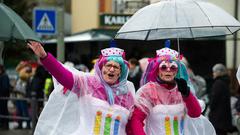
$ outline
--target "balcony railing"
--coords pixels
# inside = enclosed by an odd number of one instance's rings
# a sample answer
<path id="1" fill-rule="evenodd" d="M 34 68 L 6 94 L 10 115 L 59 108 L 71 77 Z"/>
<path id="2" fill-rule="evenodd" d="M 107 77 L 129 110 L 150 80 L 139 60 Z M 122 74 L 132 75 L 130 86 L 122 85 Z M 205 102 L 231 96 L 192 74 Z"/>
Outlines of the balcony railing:
<path id="1" fill-rule="evenodd" d="M 119 13 L 132 14 L 134 13 L 141 8 L 150 4 L 150 1 L 146 0 L 125 0 L 127 1 L 123 1 L 119 2 L 115 1 L 115 13 Z"/>
<path id="2" fill-rule="evenodd" d="M 133 14 L 134 13 L 141 8 L 145 6 L 149 5 L 150 2 L 148 1 L 134 1 L 130 0 L 132 1 L 126 1 L 125 4 L 125 8 L 124 13 Z"/>

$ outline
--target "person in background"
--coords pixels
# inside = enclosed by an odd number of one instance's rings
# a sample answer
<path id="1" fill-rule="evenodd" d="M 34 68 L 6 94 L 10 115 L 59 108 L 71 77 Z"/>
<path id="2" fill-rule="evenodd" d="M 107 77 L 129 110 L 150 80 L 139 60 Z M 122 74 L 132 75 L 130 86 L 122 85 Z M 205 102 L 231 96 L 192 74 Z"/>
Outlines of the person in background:
<path id="1" fill-rule="evenodd" d="M 132 82 L 133 82 L 134 85 L 136 90 L 139 88 L 140 84 L 141 76 L 142 76 L 142 72 L 139 66 L 139 63 L 137 59 L 133 58 L 132 58 L 128 60 L 129 64 L 129 73 L 128 80 Z"/>
<path id="2" fill-rule="evenodd" d="M 93 65 L 95 65 L 98 60 L 98 58 L 93 59 L 91 62 Z M 90 73 L 94 74 L 95 72 L 94 66 L 93 67 L 90 71 Z"/>
<path id="3" fill-rule="evenodd" d="M 194 94 L 200 99 L 207 94 L 206 91 L 206 83 L 205 79 L 201 76 L 199 75 L 195 75 L 189 63 L 185 57 L 183 57 L 181 61 L 184 63 L 187 68 L 188 73 L 189 77 L 189 81 L 190 79 L 192 86 L 193 84 L 194 92 L 195 92 Z"/>
<path id="4" fill-rule="evenodd" d="M 238 81 L 240 86 L 240 64 L 239 66 L 236 74 L 237 79 Z"/>
<path id="5" fill-rule="evenodd" d="M 139 65 L 142 72 L 143 73 L 144 73 L 147 67 L 148 63 L 148 58 L 144 57 L 145 58 L 141 58 L 139 61 Z"/>
<path id="6" fill-rule="evenodd" d="M 44 89 L 45 81 L 48 75 L 49 75 L 48 73 L 41 64 L 39 64 L 36 69 L 34 76 L 32 78 L 30 83 L 29 84 L 28 88 L 31 94 L 31 97 L 36 97 L 36 99 L 40 101 L 37 102 L 37 108 L 38 116 L 42 110 L 44 106 L 43 102 L 44 96 Z"/>
<path id="7" fill-rule="evenodd" d="M 5 69 L 3 65 L 0 65 L 0 98 L 4 98 L 9 97 L 10 93 L 10 83 L 9 78 L 5 71 Z M 3 116 L 8 116 L 8 111 L 7 102 L 9 102 L 5 99 L 0 99 L 0 115 Z M 0 116 L 0 129 L 9 129 L 9 125 L 8 125 L 9 120 L 6 118 L 1 118 Z"/>
<path id="8" fill-rule="evenodd" d="M 90 135 L 94 134 L 101 135 L 126 135 L 126 126 L 131 109 L 134 103 L 134 95 L 135 90 L 133 84 L 127 80 L 128 72 L 128 63 L 125 59 L 125 51 L 119 48 L 108 48 L 101 50 L 101 55 L 94 67 L 95 71 L 95 74 L 86 73 L 66 67 L 56 60 L 51 54 L 46 52 L 40 43 L 31 41 L 28 45 L 33 51 L 40 58 L 43 65 L 53 76 L 57 81 L 54 86 L 60 89 L 54 89 L 48 102 L 38 120 L 38 121 L 34 135 L 41 135 L 51 134 L 62 135 L 77 135 L 81 134 L 86 135 Z"/>
<path id="9" fill-rule="evenodd" d="M 240 87 L 239 85 L 238 87 L 236 96 L 237 100 L 237 101 L 235 105 L 235 112 L 236 110 L 234 117 L 235 115 L 234 119 L 234 123 L 237 128 L 239 133 L 240 133 Z M 238 80 L 240 86 L 240 64 L 239 66 L 236 74 L 237 81 Z"/>
<path id="10" fill-rule="evenodd" d="M 233 123 L 235 127 L 236 125 L 236 129 L 237 127 L 239 134 L 240 132 L 240 87 L 238 87 L 236 94 L 236 103 L 234 105 L 234 109 L 232 109 L 233 119 Z"/>
<path id="11" fill-rule="evenodd" d="M 83 72 L 89 72 L 89 71 L 88 67 L 84 64 L 79 64 L 75 66 L 76 69 Z"/>
<path id="12" fill-rule="evenodd" d="M 230 80 L 226 67 L 223 64 L 220 63 L 216 64 L 215 64 L 212 69 L 214 82 L 213 82 L 211 90 L 209 108 L 210 106 L 209 119 L 213 125 L 216 131 L 217 135 L 227 135 L 227 132 L 232 129 L 232 117 L 230 99 L 230 86 L 229 88 Z"/>
<path id="13" fill-rule="evenodd" d="M 51 77 L 47 77 L 45 80 L 44 87 L 44 98 L 46 101 L 49 97 L 53 89 L 53 81 Z"/>
<path id="14" fill-rule="evenodd" d="M 157 55 L 156 57 L 149 60 L 149 63 L 147 68 L 143 75 L 141 82 L 141 86 L 136 95 L 136 101 L 129 124 L 132 132 L 131 135 L 173 135 L 171 134 L 180 135 L 214 135 L 215 133 L 214 129 L 210 122 L 203 116 L 201 116 L 201 108 L 199 103 L 195 96 L 192 93 L 189 86 L 190 81 L 189 80 L 187 70 L 185 66 L 179 59 L 179 54 L 174 50 L 165 47 L 165 48 L 156 51 Z"/>
<path id="15" fill-rule="evenodd" d="M 24 99 L 27 98 L 29 92 L 28 90 L 28 86 L 29 82 L 31 82 L 32 77 L 34 73 L 33 72 L 31 64 L 30 65 L 29 61 L 22 61 L 17 65 L 16 70 L 18 72 L 19 76 L 16 83 L 14 90 L 15 93 L 16 91 L 16 96 L 18 99 L 17 101 L 16 99 L 17 114 L 18 116 L 27 118 L 27 120 L 18 119 L 18 128 L 21 129 L 23 128 L 23 122 L 26 121 L 27 123 L 27 128 L 30 129 L 30 117 L 28 107 L 28 102 Z"/>

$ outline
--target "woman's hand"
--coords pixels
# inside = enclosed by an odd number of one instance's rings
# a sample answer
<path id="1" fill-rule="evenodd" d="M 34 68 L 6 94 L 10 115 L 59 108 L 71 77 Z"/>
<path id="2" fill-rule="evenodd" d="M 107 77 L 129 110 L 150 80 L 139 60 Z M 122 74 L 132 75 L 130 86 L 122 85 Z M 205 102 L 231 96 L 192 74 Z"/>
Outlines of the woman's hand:
<path id="1" fill-rule="evenodd" d="M 190 93 L 190 89 L 187 85 L 187 83 L 184 79 L 180 78 L 181 79 L 175 79 L 178 87 L 178 89 L 181 93 L 183 96 L 188 97 Z"/>
<path id="2" fill-rule="evenodd" d="M 41 43 L 34 41 L 29 41 L 29 43 L 27 45 L 32 49 L 35 54 L 36 55 L 41 58 L 45 58 L 47 55 L 47 54 L 42 45 L 41 44 Z"/>

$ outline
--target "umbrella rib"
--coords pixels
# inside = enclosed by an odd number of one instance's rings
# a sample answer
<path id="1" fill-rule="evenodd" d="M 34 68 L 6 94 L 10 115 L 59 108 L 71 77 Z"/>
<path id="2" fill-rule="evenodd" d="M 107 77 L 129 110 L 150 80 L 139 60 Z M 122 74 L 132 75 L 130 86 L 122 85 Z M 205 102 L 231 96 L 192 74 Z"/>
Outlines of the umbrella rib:
<path id="1" fill-rule="evenodd" d="M 191 27 L 189 27 L 190 32 L 193 38 L 194 38 L 194 35 Z"/>
<path id="2" fill-rule="evenodd" d="M 147 40 L 149 36 L 151 30 L 150 30 L 148 31 L 147 32 L 147 36 L 146 34 L 145 40 Z"/>
<path id="3" fill-rule="evenodd" d="M 226 27 L 231 33 L 232 34 L 234 33 L 228 28 L 230 27 Z"/>
<path id="4" fill-rule="evenodd" d="M 199 3 L 194 0 L 192 0 L 200 9 L 207 18 L 212 27 L 212 24 L 209 18 L 206 14 L 202 8 L 199 4 Z"/>

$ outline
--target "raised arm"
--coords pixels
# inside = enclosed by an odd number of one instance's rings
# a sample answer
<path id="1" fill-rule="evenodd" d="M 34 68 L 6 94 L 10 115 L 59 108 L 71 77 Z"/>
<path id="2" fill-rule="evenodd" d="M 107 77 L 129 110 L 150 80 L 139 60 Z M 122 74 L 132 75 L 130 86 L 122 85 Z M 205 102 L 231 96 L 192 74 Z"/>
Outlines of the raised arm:
<path id="1" fill-rule="evenodd" d="M 33 41 L 30 41 L 28 44 L 28 46 L 32 49 L 35 54 L 36 55 L 40 58 L 43 65 L 50 73 L 50 74 L 54 76 L 58 82 L 59 82 L 65 87 L 69 89 L 72 89 L 74 81 L 73 76 L 73 75 L 70 71 L 63 67 L 64 66 L 54 58 L 50 53 L 46 53 L 46 52 L 42 46 L 41 43 Z"/>

